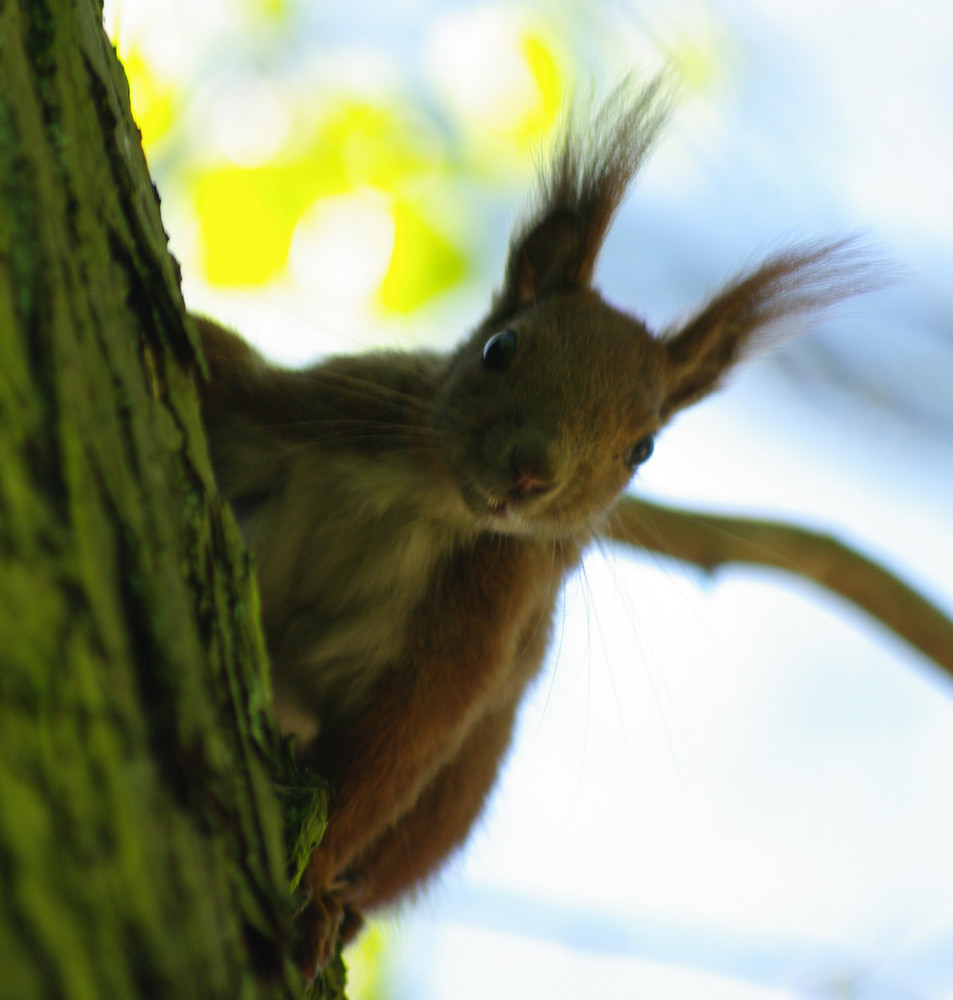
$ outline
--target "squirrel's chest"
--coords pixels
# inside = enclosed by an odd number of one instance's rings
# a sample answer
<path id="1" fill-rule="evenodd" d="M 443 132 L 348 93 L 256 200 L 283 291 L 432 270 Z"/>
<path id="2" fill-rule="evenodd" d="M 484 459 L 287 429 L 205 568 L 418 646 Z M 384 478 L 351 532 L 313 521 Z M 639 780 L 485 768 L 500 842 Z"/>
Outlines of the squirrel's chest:
<path id="1" fill-rule="evenodd" d="M 434 586 L 441 566 L 461 541 L 443 495 L 413 469 L 394 461 L 334 456 L 293 469 L 284 490 L 274 496 L 258 521 L 248 525 L 248 538 L 257 560 L 265 631 L 271 656 L 277 718 L 283 731 L 297 733 L 300 744 L 308 741 L 334 716 L 346 716 L 360 707 L 382 674 L 399 658 L 416 610 Z M 276 523 L 294 530 L 271 531 Z"/>
<path id="2" fill-rule="evenodd" d="M 492 678 L 480 699 L 490 704 L 523 685 L 541 660 L 551 608 L 566 568 L 554 545 L 500 536 L 475 535 L 462 519 L 454 519 L 453 501 L 413 470 L 399 464 L 335 459 L 294 470 L 286 488 L 269 500 L 271 508 L 245 527 L 258 564 L 264 626 L 271 659 L 276 714 L 282 731 L 296 734 L 300 750 L 325 728 L 358 713 L 387 671 L 420 668 L 406 650 L 429 645 L 433 635 L 453 636 L 441 650 L 438 670 L 452 673 L 478 646 L 488 649 L 487 676 Z M 270 531 L 273 524 L 293 526 L 294 530 Z"/>

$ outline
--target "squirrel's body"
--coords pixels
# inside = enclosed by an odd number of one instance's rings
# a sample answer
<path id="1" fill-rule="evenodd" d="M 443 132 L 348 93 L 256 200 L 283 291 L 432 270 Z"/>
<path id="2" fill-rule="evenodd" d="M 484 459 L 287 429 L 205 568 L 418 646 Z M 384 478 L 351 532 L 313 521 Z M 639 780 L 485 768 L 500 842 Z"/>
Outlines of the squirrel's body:
<path id="1" fill-rule="evenodd" d="M 608 305 L 590 285 L 596 257 L 612 217 L 663 119 L 656 83 L 634 96 L 620 89 L 580 135 L 571 124 L 541 182 L 537 208 L 512 239 L 503 286 L 476 331 L 451 354 L 399 353 L 334 358 L 296 373 L 270 366 L 239 338 L 204 319 L 198 322 L 212 378 L 203 389 L 203 408 L 218 482 L 235 509 L 256 562 L 279 726 L 296 737 L 297 752 L 334 785 L 327 831 L 307 870 L 311 899 L 303 920 L 305 963 L 326 958 L 340 930 L 346 938 L 359 926 L 361 909 L 389 902 L 428 877 L 467 835 L 495 779 L 521 698 L 543 661 L 559 588 L 672 414 L 709 393 L 767 323 L 848 294 L 851 267 L 840 243 L 781 252 L 725 288 L 686 325 L 657 337 L 638 319 Z"/>
<path id="2" fill-rule="evenodd" d="M 301 372 L 278 371 L 258 360 L 241 371 L 242 384 L 261 401 L 268 418 L 248 420 L 247 413 L 216 407 L 219 391 L 236 391 L 226 378 L 212 384 L 206 394 L 207 423 L 214 450 L 220 487 L 232 501 L 257 564 L 263 623 L 272 659 L 276 717 L 282 732 L 294 733 L 300 754 L 322 733 L 338 731 L 362 706 L 375 685 L 400 656 L 407 636 L 416 633 L 415 612 L 419 605 L 432 606 L 454 560 L 466 566 L 489 537 L 497 550 L 501 544 L 496 532 L 486 532 L 454 488 L 431 442 L 429 416 L 448 358 L 426 352 L 338 358 Z M 531 563 L 543 557 L 543 587 L 549 603 L 538 610 L 541 628 L 562 580 L 553 561 L 569 567 L 579 555 L 577 545 L 515 536 L 506 543 L 515 551 L 532 553 Z M 251 359 L 244 341 L 205 320 L 199 320 L 205 351 L 214 365 L 235 368 L 235 354 Z M 310 390 L 302 397 L 294 390 L 306 382 Z"/>
<path id="3" fill-rule="evenodd" d="M 274 671 L 275 709 L 281 730 L 295 733 L 300 753 L 329 722 L 328 715 L 346 716 L 356 709 L 387 665 L 396 659 L 408 617 L 425 592 L 436 565 L 456 544 L 461 506 L 406 441 L 418 414 L 401 412 L 393 405 L 391 393 L 400 391 L 387 384 L 388 357 L 356 359 L 349 377 L 362 380 L 359 406 L 372 413 L 378 404 L 381 429 L 368 441 L 366 421 L 358 430 L 345 429 L 347 396 L 343 413 L 309 412 L 307 400 L 284 418 L 292 372 L 276 375 L 263 366 L 257 369 L 262 381 L 253 391 L 272 394 L 269 411 L 277 429 L 239 419 L 219 431 L 233 445 L 250 440 L 239 462 L 218 456 L 217 473 L 224 492 L 232 498 L 247 539 L 256 556 L 265 632 L 271 638 L 271 659 L 280 668 Z M 431 379 L 440 359 L 421 356 L 421 377 L 408 377 L 409 391 L 418 393 Z M 311 437 L 283 433 L 287 428 L 335 427 L 340 429 Z M 222 342 L 231 335 L 205 327 L 207 348 L 213 335 Z M 322 402 L 336 391 L 331 384 L 316 399 Z M 325 372 L 319 368 L 312 374 L 319 381 Z"/>

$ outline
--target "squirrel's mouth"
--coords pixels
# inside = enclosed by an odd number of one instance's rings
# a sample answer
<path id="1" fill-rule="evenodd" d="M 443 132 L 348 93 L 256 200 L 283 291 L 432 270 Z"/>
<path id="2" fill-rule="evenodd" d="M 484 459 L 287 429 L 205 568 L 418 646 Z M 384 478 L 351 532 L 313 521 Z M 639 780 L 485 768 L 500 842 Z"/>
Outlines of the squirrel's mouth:
<path id="1" fill-rule="evenodd" d="M 527 511 L 524 507 L 531 506 L 521 502 L 519 498 L 515 500 L 488 488 L 471 475 L 463 474 L 458 477 L 457 485 L 466 507 L 485 527 L 489 526 L 494 530 L 501 530 L 507 532 L 518 532 L 525 529 Z"/>
<path id="2" fill-rule="evenodd" d="M 483 515 L 487 515 L 494 520 L 503 521 L 510 520 L 516 512 L 517 505 L 505 497 L 490 493 L 475 484 L 473 501 L 470 506 L 474 512 Z"/>
<path id="3" fill-rule="evenodd" d="M 510 496 L 491 491 L 472 481 L 467 482 L 462 491 L 466 503 L 472 513 L 476 515 L 483 527 L 491 530 L 509 534 L 537 534 L 542 530 L 545 534 L 546 514 L 540 502 L 540 498 L 521 495 Z"/>
<path id="4" fill-rule="evenodd" d="M 506 519 L 509 515 L 509 506 L 505 500 L 499 500 L 489 499 L 487 502 L 487 507 L 491 516 L 501 519 Z"/>
<path id="5" fill-rule="evenodd" d="M 559 497 L 561 493 L 558 483 L 525 477 L 504 483 L 487 482 L 487 477 L 479 467 L 473 468 L 462 463 L 455 471 L 456 486 L 465 506 L 474 518 L 478 529 L 508 534 L 539 535 L 548 537 L 562 535 L 563 518 L 557 512 L 561 507 Z"/>
<path id="6" fill-rule="evenodd" d="M 550 497 L 519 495 L 512 497 L 492 492 L 467 476 L 460 479 L 460 491 L 466 506 L 474 517 L 477 530 L 510 535 L 518 535 L 549 539 L 561 539 L 576 536 L 584 524 L 568 516 L 559 501 L 554 503 Z"/>

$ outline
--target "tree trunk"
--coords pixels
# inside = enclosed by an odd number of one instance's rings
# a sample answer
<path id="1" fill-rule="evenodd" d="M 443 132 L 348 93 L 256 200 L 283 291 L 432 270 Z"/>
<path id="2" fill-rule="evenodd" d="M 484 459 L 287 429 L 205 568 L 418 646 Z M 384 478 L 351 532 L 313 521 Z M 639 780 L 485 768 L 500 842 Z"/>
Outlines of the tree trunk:
<path id="1" fill-rule="evenodd" d="M 279 806 L 271 782 L 276 742 L 267 714 L 268 682 L 248 563 L 230 515 L 222 513 L 211 479 L 193 381 L 199 362 L 130 108 L 127 84 L 101 26 L 102 8 L 93 0 L 0 0 L 0 998 L 115 999 L 157 997 L 248 998 L 296 988 L 297 974 L 285 959 L 291 923 Z"/>

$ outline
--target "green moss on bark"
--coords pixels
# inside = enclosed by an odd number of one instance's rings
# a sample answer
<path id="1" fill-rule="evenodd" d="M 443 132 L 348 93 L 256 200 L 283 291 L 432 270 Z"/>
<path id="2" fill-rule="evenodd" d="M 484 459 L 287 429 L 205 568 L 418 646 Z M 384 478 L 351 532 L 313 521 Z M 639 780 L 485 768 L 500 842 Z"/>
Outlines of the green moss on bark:
<path id="1" fill-rule="evenodd" d="M 199 364 L 130 110 L 125 81 L 100 26 L 101 9 L 93 0 L 12 0 L 0 6 L 0 532 L 0 999 L 255 998 L 301 989 L 287 958 L 292 928 L 279 803 L 272 784 L 278 744 L 265 708 L 270 698 L 252 574 L 233 521 L 219 506 L 209 469 L 193 383 Z M 322 799 L 312 797 L 305 811 L 309 840 L 321 826 Z"/>

